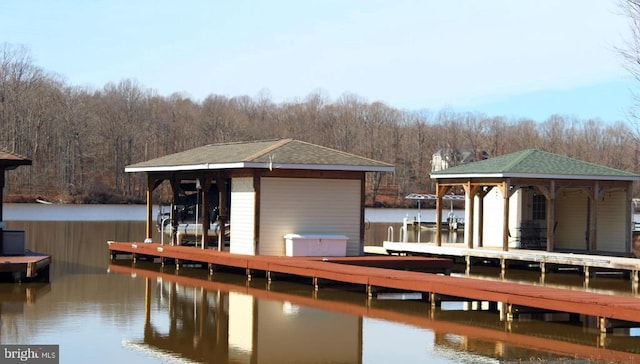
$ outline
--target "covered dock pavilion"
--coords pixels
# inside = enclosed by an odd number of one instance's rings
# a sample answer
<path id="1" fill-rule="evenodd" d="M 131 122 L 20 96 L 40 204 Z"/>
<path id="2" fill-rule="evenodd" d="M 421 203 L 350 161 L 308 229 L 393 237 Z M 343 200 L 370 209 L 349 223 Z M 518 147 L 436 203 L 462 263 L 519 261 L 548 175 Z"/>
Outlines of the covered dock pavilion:
<path id="1" fill-rule="evenodd" d="M 511 247 L 521 247 L 523 234 L 530 228 L 544 232 L 540 248 L 549 252 L 560 251 L 592 254 L 628 256 L 632 254 L 632 192 L 633 182 L 640 180 L 640 175 L 539 150 L 530 149 L 433 172 L 431 176 L 436 182 L 436 245 L 441 246 L 442 197 L 454 188 L 463 189 L 465 194 L 465 241 L 467 248 L 490 247 L 500 247 L 506 252 Z"/>

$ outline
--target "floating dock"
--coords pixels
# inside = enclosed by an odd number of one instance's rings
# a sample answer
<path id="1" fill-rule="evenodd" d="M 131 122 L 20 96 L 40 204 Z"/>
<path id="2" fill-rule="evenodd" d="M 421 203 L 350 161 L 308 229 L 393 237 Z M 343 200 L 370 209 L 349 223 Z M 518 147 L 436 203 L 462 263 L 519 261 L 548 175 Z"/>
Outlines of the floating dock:
<path id="1" fill-rule="evenodd" d="M 0 256 L 0 273 L 3 276 L 9 276 L 11 281 L 18 282 L 29 281 L 34 280 L 49 281 L 49 270 L 51 262 L 51 255 L 29 252 L 24 255 L 16 256 Z"/>
<path id="2" fill-rule="evenodd" d="M 165 246 L 155 243 L 137 243 L 109 242 L 109 248 L 112 260 L 124 253 L 135 260 L 137 256 L 154 257 L 163 262 L 174 260 L 179 268 L 182 261 L 208 264 L 210 275 L 214 270 L 214 265 L 232 266 L 245 269 L 248 280 L 255 271 L 265 272 L 266 278 L 271 281 L 272 273 L 286 274 L 311 278 L 316 290 L 320 279 L 362 285 L 366 288 L 367 297 L 373 297 L 379 288 L 421 293 L 433 306 L 448 300 L 487 301 L 498 311 L 498 304 L 502 305 L 500 311 L 504 313 L 506 321 L 511 321 L 522 311 L 534 309 L 544 312 L 559 312 L 589 316 L 596 318 L 601 332 L 605 333 L 616 327 L 640 327 L 640 297 L 624 297 L 588 292 L 514 283 L 455 277 L 411 271 L 376 267 L 376 261 L 397 261 L 396 267 L 402 267 L 403 261 L 410 262 L 414 259 L 430 259 L 425 257 L 403 257 L 399 256 L 326 258 L 239 255 L 213 250 L 179 246 Z M 423 261 L 423 266 L 444 264 L 433 271 L 445 271 L 447 262 L 451 264 L 451 260 L 439 259 L 432 261 Z M 350 258 L 355 262 L 359 261 L 361 265 L 348 264 Z"/>

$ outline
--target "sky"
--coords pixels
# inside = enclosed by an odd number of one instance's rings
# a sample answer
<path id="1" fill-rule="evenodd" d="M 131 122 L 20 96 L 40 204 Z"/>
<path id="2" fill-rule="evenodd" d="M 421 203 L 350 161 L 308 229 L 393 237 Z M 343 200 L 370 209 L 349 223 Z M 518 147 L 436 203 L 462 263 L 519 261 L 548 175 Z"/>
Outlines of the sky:
<path id="1" fill-rule="evenodd" d="M 640 85 L 628 72 L 618 51 L 630 37 L 628 21 L 619 8 L 619 0 L 384 0 L 276 0 L 262 1 L 232 0 L 90 0 L 3 0 L 0 4 L 0 42 L 28 47 L 35 65 L 60 76 L 70 85 L 100 89 L 110 82 L 132 79 L 164 96 L 178 92 L 199 102 L 209 95 L 269 97 L 276 103 L 303 100 L 312 93 L 321 92 L 333 102 L 345 94 L 354 94 L 369 102 L 379 101 L 402 110 L 448 110 L 544 121 L 553 114 L 584 119 L 599 119 L 605 122 L 628 121 L 634 92 Z"/>

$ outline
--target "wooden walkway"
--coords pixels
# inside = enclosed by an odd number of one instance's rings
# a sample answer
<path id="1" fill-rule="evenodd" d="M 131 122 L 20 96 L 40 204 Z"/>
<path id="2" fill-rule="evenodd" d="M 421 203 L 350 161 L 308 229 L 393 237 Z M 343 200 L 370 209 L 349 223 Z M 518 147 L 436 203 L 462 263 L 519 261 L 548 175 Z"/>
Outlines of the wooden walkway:
<path id="1" fill-rule="evenodd" d="M 187 286 L 201 287 L 206 290 L 242 293 L 263 299 L 291 302 L 293 304 L 352 315 L 396 322 L 431 330 L 437 333 L 458 335 L 466 338 L 470 341 L 476 340 L 484 342 L 492 341 L 526 349 L 554 353 L 562 356 L 607 362 L 636 363 L 640 362 L 640 354 L 621 351 L 608 348 L 605 342 L 599 342 L 599 336 L 593 335 L 576 341 L 554 339 L 558 334 L 531 335 L 526 327 L 513 327 L 507 324 L 490 327 L 480 324 L 476 326 L 449 320 L 426 308 L 423 314 L 417 313 L 412 314 L 386 309 L 368 301 L 361 304 L 324 299 L 315 294 L 307 296 L 274 291 L 269 284 L 264 288 L 259 288 L 243 283 L 231 283 L 200 279 L 168 272 L 160 272 L 112 263 L 108 268 L 111 273 L 134 275 L 155 281 L 159 279 Z M 469 314 L 477 314 L 477 311 Z"/>
<path id="2" fill-rule="evenodd" d="M 11 273 L 11 276 L 14 281 L 20 282 L 24 280 L 42 279 L 48 281 L 49 277 L 49 269 L 51 262 L 51 255 L 30 252 L 23 256 L 0 256 L 0 273 Z"/>
<path id="3" fill-rule="evenodd" d="M 503 304 L 507 320 L 511 320 L 517 311 L 518 306 L 535 308 L 541 310 L 574 313 L 598 318 L 601 331 L 606 332 L 616 320 L 640 323 L 640 297 L 622 297 L 596 293 L 539 286 L 456 277 L 401 270 L 352 265 L 321 259 L 240 255 L 206 249 L 180 246 L 163 246 L 152 243 L 125 243 L 109 242 L 109 248 L 112 258 L 119 252 L 198 262 L 207 263 L 212 273 L 212 265 L 221 265 L 244 268 L 249 279 L 253 271 L 265 271 L 267 279 L 271 279 L 271 272 L 287 274 L 311 278 L 316 290 L 318 286 L 318 278 L 341 282 L 364 285 L 369 296 L 373 295 L 376 287 L 388 288 L 411 292 L 421 292 L 427 294 L 432 305 L 448 297 L 453 297 L 476 301 L 498 302 Z"/>
<path id="4" fill-rule="evenodd" d="M 505 269 L 509 261 L 515 261 L 539 264 L 542 274 L 551 265 L 579 267 L 583 270 L 587 279 L 594 269 L 628 271 L 633 280 L 637 285 L 639 279 L 640 265 L 640 259 L 636 258 L 552 252 L 538 250 L 512 249 L 507 251 L 497 248 L 472 248 L 463 247 L 459 244 L 443 244 L 439 247 L 434 243 L 396 242 L 384 241 L 382 247 L 385 253 L 392 254 L 416 254 L 445 257 L 461 257 L 466 260 L 467 266 L 475 259 L 494 259 L 500 262 L 502 269 Z M 381 253 L 378 248 L 375 253 Z"/>

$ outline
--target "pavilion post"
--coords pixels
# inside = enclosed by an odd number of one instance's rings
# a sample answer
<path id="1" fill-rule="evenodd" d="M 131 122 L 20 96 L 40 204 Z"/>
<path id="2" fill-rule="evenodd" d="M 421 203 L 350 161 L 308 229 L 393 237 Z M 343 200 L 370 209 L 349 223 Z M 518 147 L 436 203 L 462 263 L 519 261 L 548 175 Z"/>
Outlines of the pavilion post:
<path id="1" fill-rule="evenodd" d="M 555 181 L 551 179 L 550 185 L 549 196 L 547 196 L 547 236 L 546 249 L 550 252 L 554 251 L 554 241 L 556 221 L 555 215 L 556 209 L 556 194 Z"/>
<path id="2" fill-rule="evenodd" d="M 153 215 L 153 210 L 152 193 L 155 186 L 155 178 L 151 177 L 147 172 L 146 191 L 146 231 L 145 242 L 152 242 L 152 232 L 153 234 L 152 226 L 153 218 L 152 213 Z"/>
<path id="3" fill-rule="evenodd" d="M 503 204 L 503 251 L 509 251 L 509 203 L 510 195 L 509 191 L 510 187 L 510 182 L 507 180 L 502 182 Z"/>
<path id="4" fill-rule="evenodd" d="M 436 183 L 436 236 L 435 238 L 437 246 L 441 246 L 442 242 L 442 235 L 441 231 L 442 221 L 442 198 L 441 187 L 437 181 Z M 406 230 L 404 233 L 407 234 Z"/>

